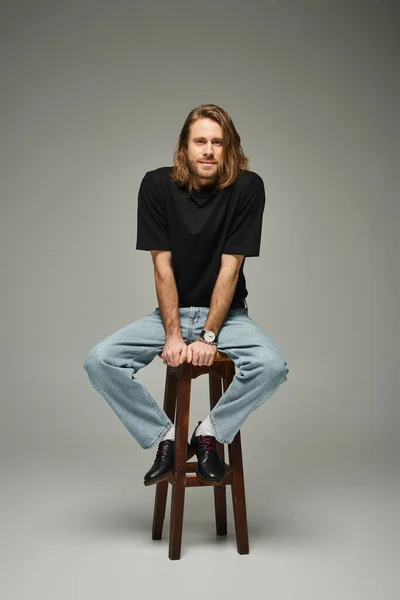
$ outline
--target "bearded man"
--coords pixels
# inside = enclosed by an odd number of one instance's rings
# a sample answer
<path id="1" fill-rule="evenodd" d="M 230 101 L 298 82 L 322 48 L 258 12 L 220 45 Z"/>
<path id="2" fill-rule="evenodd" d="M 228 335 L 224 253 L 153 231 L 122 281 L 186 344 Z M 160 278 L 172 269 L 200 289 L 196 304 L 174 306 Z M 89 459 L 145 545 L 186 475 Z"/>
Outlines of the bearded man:
<path id="1" fill-rule="evenodd" d="M 137 377 L 137 373 L 159 354 L 167 365 L 175 367 L 186 361 L 200 366 L 212 364 L 217 350 L 229 355 L 238 370 L 232 382 L 213 409 L 193 432 L 189 445 L 198 458 L 197 475 L 205 483 L 218 486 L 224 482 L 225 467 L 216 449 L 216 442 L 230 444 L 249 415 L 272 395 L 288 375 L 287 364 L 275 342 L 249 317 L 244 266 L 246 257 L 259 256 L 265 196 L 263 178 L 248 169 L 248 160 L 241 147 L 241 139 L 228 113 L 220 107 L 208 103 L 190 111 L 182 128 L 174 155 L 174 165 L 148 171 L 142 179 L 138 195 L 137 250 L 151 251 L 158 305 L 152 313 L 114 333 L 96 345 L 88 354 L 84 367 L 94 388 L 102 395 L 140 446 L 146 450 L 158 444 L 158 450 L 152 466 L 144 476 L 144 485 L 156 484 L 168 478 L 173 472 L 175 428 L 168 416 Z"/>

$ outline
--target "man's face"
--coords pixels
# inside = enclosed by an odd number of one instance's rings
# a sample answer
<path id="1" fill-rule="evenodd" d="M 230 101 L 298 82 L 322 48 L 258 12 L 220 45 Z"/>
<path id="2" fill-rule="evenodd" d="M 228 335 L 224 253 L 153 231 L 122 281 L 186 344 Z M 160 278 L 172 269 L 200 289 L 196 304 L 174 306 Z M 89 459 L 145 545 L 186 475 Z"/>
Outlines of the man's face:
<path id="1" fill-rule="evenodd" d="M 196 187 L 201 187 L 205 185 L 211 185 L 216 178 L 218 169 L 218 165 L 222 164 L 223 150 L 223 134 L 221 126 L 213 120 L 206 118 L 201 118 L 194 122 L 191 127 L 189 132 L 188 147 L 188 156 L 189 170 L 193 178 L 193 182 Z"/>

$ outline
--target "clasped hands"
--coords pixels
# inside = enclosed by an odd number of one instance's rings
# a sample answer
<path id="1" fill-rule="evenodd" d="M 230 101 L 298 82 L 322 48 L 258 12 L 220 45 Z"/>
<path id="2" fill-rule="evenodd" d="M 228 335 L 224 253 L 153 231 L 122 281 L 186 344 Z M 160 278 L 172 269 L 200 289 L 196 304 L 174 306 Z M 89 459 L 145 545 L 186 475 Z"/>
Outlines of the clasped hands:
<path id="1" fill-rule="evenodd" d="M 186 362 L 191 363 L 195 366 L 212 366 L 217 350 L 216 345 L 206 343 L 201 341 L 197 341 L 187 344 L 181 339 L 168 339 L 161 354 L 162 360 L 169 366 L 176 367 Z"/>

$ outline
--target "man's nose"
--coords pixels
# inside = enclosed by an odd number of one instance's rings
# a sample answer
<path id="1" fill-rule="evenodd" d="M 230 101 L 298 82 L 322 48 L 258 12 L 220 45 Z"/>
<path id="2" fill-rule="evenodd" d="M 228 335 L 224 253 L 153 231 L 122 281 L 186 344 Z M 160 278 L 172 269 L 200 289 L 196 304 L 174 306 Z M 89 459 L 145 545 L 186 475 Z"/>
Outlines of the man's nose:
<path id="1" fill-rule="evenodd" d="M 211 155 L 213 155 L 213 150 L 212 143 L 210 142 L 205 146 L 204 150 L 204 154 L 208 156 Z"/>

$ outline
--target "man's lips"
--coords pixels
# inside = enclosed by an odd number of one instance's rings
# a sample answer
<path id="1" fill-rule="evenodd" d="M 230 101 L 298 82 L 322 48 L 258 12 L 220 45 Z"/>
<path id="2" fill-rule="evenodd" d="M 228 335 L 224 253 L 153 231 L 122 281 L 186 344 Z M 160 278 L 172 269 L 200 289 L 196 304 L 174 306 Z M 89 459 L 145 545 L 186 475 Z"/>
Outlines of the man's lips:
<path id="1" fill-rule="evenodd" d="M 202 164 L 216 164 L 216 162 L 210 161 L 198 161 Z"/>

